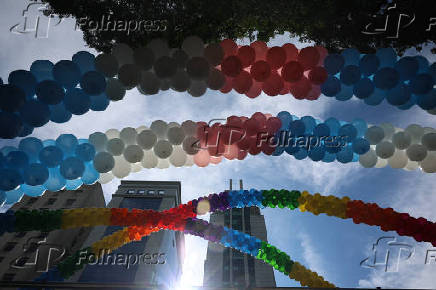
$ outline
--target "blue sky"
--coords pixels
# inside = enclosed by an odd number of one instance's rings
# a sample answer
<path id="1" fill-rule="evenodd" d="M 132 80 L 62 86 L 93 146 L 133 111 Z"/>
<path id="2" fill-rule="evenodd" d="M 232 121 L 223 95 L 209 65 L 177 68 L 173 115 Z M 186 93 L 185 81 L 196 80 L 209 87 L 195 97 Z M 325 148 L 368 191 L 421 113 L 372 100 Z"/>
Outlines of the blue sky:
<path id="1" fill-rule="evenodd" d="M 436 222 L 436 213 L 433 209 L 436 199 L 436 180 L 434 175 L 388 168 L 364 169 L 357 164 L 317 163 L 310 160 L 297 161 L 291 156 L 285 154 L 277 157 L 259 155 L 249 157 L 242 161 L 226 161 L 204 168 L 193 167 L 187 168 L 151 169 L 132 174 L 126 180 L 180 180 L 182 184 L 182 200 L 186 201 L 214 192 L 219 192 L 228 188 L 228 179 L 243 179 L 246 188 L 281 188 L 307 190 L 313 193 L 330 194 L 377 203 L 383 207 L 392 207 L 398 211 L 407 212 L 416 217 L 423 216 Z M 372 124 L 389 122 L 402 129 L 412 123 L 434 127 L 436 118 L 416 107 L 407 111 L 401 111 L 385 103 L 375 107 L 368 106 L 356 98 L 346 102 L 341 102 L 323 96 L 317 101 L 295 100 L 291 95 L 272 97 L 264 95 L 252 100 L 236 93 L 223 94 L 209 91 L 201 98 L 194 98 L 185 93 L 177 93 L 171 90 L 154 96 L 143 96 L 135 89 L 128 92 L 124 100 L 111 104 L 105 112 L 90 112 L 81 116 L 75 116 L 66 124 L 51 123 L 34 131 L 33 136 L 43 139 L 54 139 L 62 133 L 71 133 L 86 139 L 90 133 L 115 128 L 148 126 L 155 120 L 175 121 L 180 123 L 186 120 L 203 121 L 235 115 L 250 115 L 258 111 L 274 114 L 284 110 L 298 116 L 311 115 L 321 120 L 331 117 L 346 121 L 361 118 Z M 432 277 L 436 265 L 424 265 L 426 250 L 432 248 L 430 243 L 416 243 L 413 239 L 401 237 L 397 238 L 414 246 L 416 251 L 411 258 L 400 263 L 399 272 L 387 273 L 380 269 L 362 268 L 359 263 L 371 253 L 372 244 L 381 236 L 397 236 L 366 225 L 354 225 L 352 221 L 282 209 L 267 209 L 262 211 L 266 220 L 269 242 L 289 254 L 292 258 L 324 276 L 328 280 L 340 287 L 373 287 L 436 288 L 436 283 Z M 46 59 L 56 62 L 62 59 L 70 59 L 76 51 L 84 50 L 97 53 L 84 44 L 81 31 L 74 31 L 74 20 L 68 20 L 50 28 L 48 38 L 35 38 L 33 34 L 15 34 L 10 32 L 10 27 L 22 21 L 22 12 L 27 2 L 23 0 L 2 0 L 2 8 L 0 12 L 0 77 L 5 81 L 12 70 L 29 69 L 32 62 L 37 59 Z M 207 243 L 195 237 L 187 237 L 183 282 L 192 285 L 201 285 Z M 107 203 L 119 184 L 119 179 L 103 186 Z M 277 271 L 276 278 L 278 286 L 299 286 Z M 269 45 L 281 45 L 290 39 L 285 35 L 276 37 Z M 19 140 L 5 141 L 1 140 L 0 146 L 17 145 Z M 433 62 L 436 58 L 429 54 L 429 47 L 422 51 Z M 309 45 L 290 40 L 300 48 Z M 417 51 L 411 50 L 407 54 L 414 55 Z"/>

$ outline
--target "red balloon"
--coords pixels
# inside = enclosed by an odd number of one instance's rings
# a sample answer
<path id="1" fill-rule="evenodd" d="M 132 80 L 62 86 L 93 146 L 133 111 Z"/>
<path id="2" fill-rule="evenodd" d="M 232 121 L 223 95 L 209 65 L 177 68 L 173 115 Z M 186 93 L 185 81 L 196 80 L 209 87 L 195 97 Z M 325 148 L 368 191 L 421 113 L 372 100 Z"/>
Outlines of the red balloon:
<path id="1" fill-rule="evenodd" d="M 245 134 L 245 129 L 243 128 L 243 124 L 241 121 L 240 123 L 230 124 L 223 125 L 221 129 L 221 134 L 220 138 L 226 146 L 227 145 L 234 144 L 234 143 L 239 142 L 243 138 Z"/>
<path id="2" fill-rule="evenodd" d="M 283 68 L 281 72 L 281 75 L 284 80 L 288 82 L 296 82 L 300 80 L 302 78 L 304 70 L 302 65 L 299 62 L 295 61 L 291 61 L 287 63 L 286 63 Z"/>
<path id="3" fill-rule="evenodd" d="M 260 129 L 261 129 L 261 125 L 259 124 L 258 120 L 254 119 L 255 118 L 251 118 L 244 122 L 244 123 L 243 127 L 247 136 L 255 136 Z"/>
<path id="4" fill-rule="evenodd" d="M 297 99 L 302 99 L 306 98 L 310 91 L 312 87 L 311 83 L 306 77 L 302 77 L 299 81 L 291 84 L 290 91 L 293 96 Z"/>
<path id="5" fill-rule="evenodd" d="M 325 68 L 318 66 L 310 70 L 309 74 L 308 75 L 309 80 L 314 84 L 319 85 L 325 82 L 328 76 L 328 74 Z"/>
<path id="6" fill-rule="evenodd" d="M 238 142 L 236 144 L 240 150 L 248 150 L 250 146 L 250 137 L 246 135 L 245 136 L 245 137 Z"/>
<path id="7" fill-rule="evenodd" d="M 225 77 L 226 80 L 224 85 L 220 90 L 220 92 L 225 93 L 223 94 L 229 93 L 232 89 L 233 88 L 232 83 L 232 78 L 230 78 L 226 76 Z"/>
<path id="8" fill-rule="evenodd" d="M 262 148 L 260 142 L 258 142 L 258 140 L 257 136 L 254 136 L 250 138 L 250 146 L 248 150 L 248 152 L 252 155 L 258 155 L 262 150 Z"/>
<path id="9" fill-rule="evenodd" d="M 255 50 L 256 54 L 256 61 L 263 60 L 267 59 L 266 58 L 266 55 L 268 48 L 266 43 L 262 41 L 256 41 L 250 44 L 250 46 Z"/>
<path id="10" fill-rule="evenodd" d="M 237 158 L 238 160 L 242 160 L 246 158 L 247 154 L 248 154 L 247 151 L 240 150 L 238 153 L 238 157 Z"/>
<path id="11" fill-rule="evenodd" d="M 324 60 L 328 54 L 328 52 L 326 48 L 321 46 L 315 46 L 316 50 L 317 49 L 320 56 L 320 59 L 317 65 L 319 66 L 323 66 L 324 62 Z"/>
<path id="12" fill-rule="evenodd" d="M 311 100 L 316 100 L 320 97 L 321 93 L 321 89 L 319 85 L 312 85 L 312 87 L 306 98 L 306 99 Z"/>
<path id="13" fill-rule="evenodd" d="M 272 154 L 275 150 L 276 144 L 272 144 L 269 142 L 263 142 L 261 146 L 261 151 L 266 155 L 272 155 Z M 270 140 L 274 137 L 269 135 L 267 140 Z"/>
<path id="14" fill-rule="evenodd" d="M 262 84 L 262 89 L 267 95 L 272 96 L 277 96 L 283 88 L 284 86 L 284 82 L 282 78 L 278 75 L 279 74 L 275 72 L 270 75 L 270 77 Z"/>
<path id="15" fill-rule="evenodd" d="M 241 127 L 243 122 L 242 121 L 240 117 L 236 116 L 229 116 L 231 117 L 227 117 L 226 124 L 231 126 L 240 127 Z"/>
<path id="16" fill-rule="evenodd" d="M 244 116 L 240 116 L 240 118 L 243 123 L 249 119 L 248 117 Z"/>
<path id="17" fill-rule="evenodd" d="M 293 61 L 297 60 L 298 54 L 298 49 L 292 44 L 289 43 L 285 44 L 281 47 L 285 50 L 286 54 L 286 60 L 285 62 Z"/>
<path id="18" fill-rule="evenodd" d="M 283 66 L 286 60 L 286 51 L 281 47 L 276 46 L 271 48 L 267 51 L 266 58 L 266 60 L 270 65 L 272 69 L 277 69 Z"/>
<path id="19" fill-rule="evenodd" d="M 238 49 L 237 55 L 241 62 L 243 68 L 250 66 L 255 61 L 256 57 L 256 53 L 254 49 L 252 47 L 248 46 L 243 46 Z"/>
<path id="20" fill-rule="evenodd" d="M 320 59 L 320 55 L 318 51 L 315 47 L 306 47 L 299 51 L 298 60 L 302 65 L 305 71 L 306 70 L 310 69 L 318 65 Z"/>
<path id="21" fill-rule="evenodd" d="M 230 160 L 232 160 L 238 157 L 239 150 L 238 146 L 234 144 L 235 145 L 227 145 L 225 149 L 226 150 L 224 154 L 222 155 L 226 158 Z"/>
<path id="22" fill-rule="evenodd" d="M 242 65 L 240 59 L 236 56 L 227 56 L 229 57 L 225 58 L 221 65 L 221 69 L 224 74 L 230 77 L 236 77 L 242 70 Z"/>
<path id="23" fill-rule="evenodd" d="M 238 75 L 238 76 L 233 79 L 232 83 L 233 89 L 235 89 L 238 93 L 243 94 L 247 93 L 251 87 L 253 83 L 253 82 L 252 78 L 250 74 L 244 70 Z"/>
<path id="24" fill-rule="evenodd" d="M 251 117 L 251 119 L 253 119 L 257 121 L 258 123 L 258 127 L 260 128 L 264 128 L 266 124 L 267 119 L 265 115 L 264 114 L 260 112 L 255 112 Z"/>
<path id="25" fill-rule="evenodd" d="M 262 89 L 262 83 L 254 81 L 250 89 L 245 95 L 249 97 L 250 98 L 254 98 L 258 97 L 261 93 Z"/>
<path id="26" fill-rule="evenodd" d="M 265 61 L 261 60 L 260 61 L 256 61 L 251 67 L 251 75 L 255 81 L 262 82 L 266 80 L 270 76 L 271 72 L 271 68 L 269 64 Z"/>
<path id="27" fill-rule="evenodd" d="M 272 118 L 267 119 L 266 126 L 267 132 L 270 134 L 274 134 L 281 128 L 282 124 L 281 120 L 279 118 L 275 117 L 270 117 Z"/>
<path id="28" fill-rule="evenodd" d="M 223 39 L 220 44 L 224 52 L 225 57 L 238 54 L 237 53 L 238 47 L 236 43 L 233 40 L 229 39 Z"/>
<path id="29" fill-rule="evenodd" d="M 267 120 L 273 116 L 269 113 L 266 113 L 264 114 L 267 119 Z"/>
<path id="30" fill-rule="evenodd" d="M 280 92 L 280 93 L 278 94 L 283 95 L 289 94 L 290 90 L 291 83 L 287 82 L 284 82 L 284 86 Z"/>
<path id="31" fill-rule="evenodd" d="M 211 156 L 210 161 L 211 164 L 217 164 L 221 162 L 222 160 L 222 156 L 216 157 Z"/>

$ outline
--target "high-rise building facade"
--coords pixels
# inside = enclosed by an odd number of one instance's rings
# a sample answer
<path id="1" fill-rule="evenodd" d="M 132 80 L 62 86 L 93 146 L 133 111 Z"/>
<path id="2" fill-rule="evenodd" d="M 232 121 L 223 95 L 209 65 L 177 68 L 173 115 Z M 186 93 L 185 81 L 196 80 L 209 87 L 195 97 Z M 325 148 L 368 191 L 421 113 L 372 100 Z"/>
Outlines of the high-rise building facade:
<path id="1" fill-rule="evenodd" d="M 214 287 L 275 287 L 276 285 L 272 267 L 253 257 L 233 249 L 227 248 L 209 241 L 204 268 L 203 286 Z M 264 218 L 258 207 L 231 209 L 224 212 L 213 213 L 210 217 L 210 223 L 218 224 L 241 231 L 256 237 L 267 242 L 267 233 Z M 230 180 L 230 190 L 232 190 L 232 180 Z M 240 189 L 243 189 L 242 182 L 240 180 Z"/>
<path id="2" fill-rule="evenodd" d="M 179 281 L 182 271 L 184 252 L 184 237 L 183 233 L 171 231 L 160 231 L 138 241 L 127 244 L 108 255 L 103 256 L 100 263 L 86 265 L 83 269 L 71 277 L 68 281 L 74 281 L 88 283 L 121 283 L 138 284 L 148 287 L 174 288 Z M 121 184 L 108 205 L 109 208 L 150 209 L 160 211 L 177 206 L 181 203 L 181 187 L 180 182 L 140 181 L 121 181 Z M 114 226 L 95 227 L 89 236 L 84 246 L 88 246 L 105 236 L 109 235 L 122 228 Z M 128 265 L 117 262 L 115 256 L 124 257 L 128 256 L 132 257 Z"/>
<path id="3" fill-rule="evenodd" d="M 50 267 L 56 264 L 81 248 L 84 242 L 91 231 L 91 228 L 77 228 L 79 229 L 58 230 L 47 232 L 32 231 L 28 232 L 4 233 L 0 238 L 0 281 L 32 281 L 38 277 Z M 32 197 L 24 195 L 21 200 L 13 205 L 10 209 L 14 211 L 27 209 L 50 210 L 93 207 L 105 207 L 105 201 L 101 185 L 97 183 L 93 185 L 84 185 L 76 190 L 64 190 L 56 192 L 47 191 L 41 197 Z"/>

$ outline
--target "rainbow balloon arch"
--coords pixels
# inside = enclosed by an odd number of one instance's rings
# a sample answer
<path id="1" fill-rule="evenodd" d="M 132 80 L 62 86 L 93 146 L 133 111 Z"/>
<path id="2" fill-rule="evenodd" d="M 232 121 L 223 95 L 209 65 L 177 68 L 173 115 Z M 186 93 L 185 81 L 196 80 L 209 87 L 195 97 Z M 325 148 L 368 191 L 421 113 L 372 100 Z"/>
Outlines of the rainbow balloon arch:
<path id="1" fill-rule="evenodd" d="M 325 214 L 343 219 L 352 219 L 355 224 L 363 223 L 374 226 L 379 226 L 382 231 L 395 231 L 400 235 L 413 237 L 417 242 L 429 242 L 436 246 L 436 224 L 421 217 L 415 218 L 406 213 L 399 213 L 390 208 L 380 208 L 376 203 L 365 203 L 359 200 L 351 200 L 347 197 L 323 196 L 318 193 L 313 195 L 305 191 L 289 190 L 252 190 L 227 191 L 209 195 L 161 212 L 150 210 L 115 208 L 90 208 L 47 211 L 30 210 L 9 211 L 0 215 L 1 232 L 49 231 L 82 227 L 105 226 L 120 226 L 124 228 L 96 242 L 89 247 L 78 251 L 37 279 L 47 281 L 67 279 L 91 261 L 91 256 L 99 258 L 128 243 L 140 240 L 144 237 L 161 230 L 173 230 L 200 237 L 206 240 L 241 251 L 263 261 L 298 282 L 303 286 L 316 287 L 337 287 L 316 273 L 309 270 L 275 247 L 250 235 L 224 227 L 211 224 L 196 217 L 208 213 L 224 211 L 232 208 L 261 207 L 298 209 L 303 212 L 307 211 L 316 215 Z"/>

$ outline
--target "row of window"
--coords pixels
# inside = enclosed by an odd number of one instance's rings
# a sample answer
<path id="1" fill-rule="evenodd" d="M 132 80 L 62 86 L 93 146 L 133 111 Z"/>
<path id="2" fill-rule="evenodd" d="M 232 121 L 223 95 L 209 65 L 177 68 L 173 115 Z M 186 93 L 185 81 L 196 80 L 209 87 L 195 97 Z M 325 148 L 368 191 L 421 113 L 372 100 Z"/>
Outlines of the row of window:
<path id="1" fill-rule="evenodd" d="M 165 194 L 165 191 L 163 190 L 147 190 L 147 192 L 143 189 L 137 189 L 139 190 L 132 189 L 128 189 L 127 192 L 127 194 L 146 194 L 146 193 L 150 195 L 156 194 L 160 194 L 161 195 Z"/>
<path id="2" fill-rule="evenodd" d="M 64 203 L 64 206 L 67 207 L 72 206 L 76 200 L 77 199 L 66 199 Z M 44 205 L 53 205 L 57 200 L 57 198 L 48 198 Z M 31 197 L 26 204 L 27 205 L 31 205 L 35 203 L 38 198 Z M 24 209 L 28 209 L 26 208 L 21 208 Z"/>

